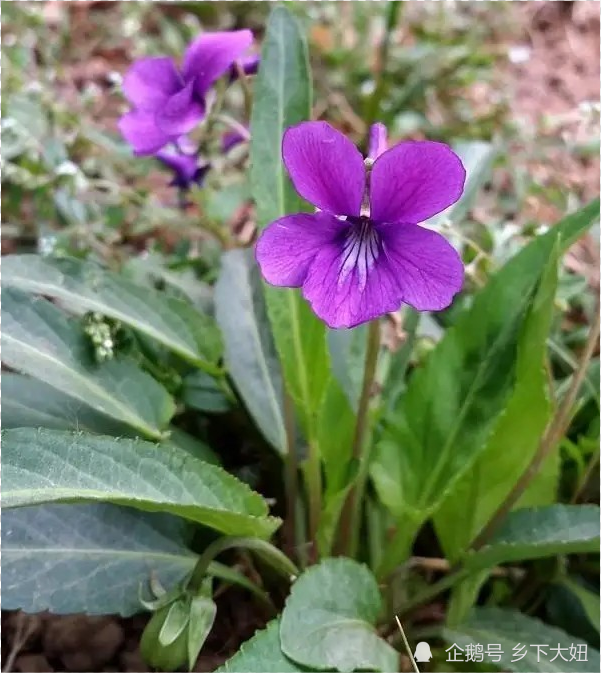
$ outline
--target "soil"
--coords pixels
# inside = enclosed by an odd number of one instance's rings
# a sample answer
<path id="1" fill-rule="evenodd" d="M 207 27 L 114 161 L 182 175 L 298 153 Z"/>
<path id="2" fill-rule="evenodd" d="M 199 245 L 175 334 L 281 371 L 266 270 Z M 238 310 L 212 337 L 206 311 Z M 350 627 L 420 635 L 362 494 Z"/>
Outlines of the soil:
<path id="1" fill-rule="evenodd" d="M 599 102 L 599 2 L 545 2 L 513 3 L 514 20 L 522 29 L 522 42 L 507 45 L 508 49 L 522 46 L 521 57 L 509 62 L 502 76 L 511 92 L 512 116 L 526 119 L 533 125 L 539 125 L 545 116 L 553 115 L 557 118 L 549 133 L 562 133 L 576 140 L 580 129 L 580 118 L 573 112 L 585 101 Z M 150 671 L 141 658 L 138 647 L 140 636 L 148 617 L 143 614 L 134 618 L 39 615 L 5 612 L 2 616 L 2 671 Z M 223 662 L 270 617 L 261 614 L 245 593 L 231 589 L 218 598 L 218 619 L 194 671 L 212 671 Z M 543 184 L 567 184 L 587 199 L 599 192 L 599 160 L 597 156 L 579 158 L 557 149 L 545 157 L 545 161 L 531 166 Z M 76 96 L 82 81 L 96 81 L 101 87 L 108 87 L 108 74 L 115 70 L 124 70 L 129 58 L 126 50 L 119 44 L 109 49 L 99 46 L 85 62 L 68 66 L 71 82 L 65 89 L 65 96 Z M 97 11 L 113 11 L 110 3 L 79 2 L 69 8 L 73 13 L 73 33 L 85 37 L 94 28 L 87 15 L 91 4 L 97 5 Z M 94 117 L 109 126 L 120 112 L 109 101 L 106 106 L 95 111 Z M 53 12 L 65 11 L 66 3 L 46 2 L 49 23 L 53 20 Z M 533 210 L 549 207 L 540 203 L 532 205 Z M 543 222 L 552 217 L 553 213 L 546 213 Z"/>

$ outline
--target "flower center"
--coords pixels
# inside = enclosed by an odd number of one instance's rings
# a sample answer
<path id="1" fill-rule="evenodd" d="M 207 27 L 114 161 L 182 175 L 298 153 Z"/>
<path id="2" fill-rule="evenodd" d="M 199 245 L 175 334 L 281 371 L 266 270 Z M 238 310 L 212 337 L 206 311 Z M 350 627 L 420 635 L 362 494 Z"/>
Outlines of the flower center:
<path id="1" fill-rule="evenodd" d="M 343 284 L 354 271 L 357 275 L 359 290 L 363 291 L 366 285 L 368 272 L 372 269 L 379 255 L 381 247 L 381 238 L 369 218 L 364 216 L 356 217 L 348 216 L 347 220 L 351 225 L 344 239 L 339 276 L 339 284 Z"/>

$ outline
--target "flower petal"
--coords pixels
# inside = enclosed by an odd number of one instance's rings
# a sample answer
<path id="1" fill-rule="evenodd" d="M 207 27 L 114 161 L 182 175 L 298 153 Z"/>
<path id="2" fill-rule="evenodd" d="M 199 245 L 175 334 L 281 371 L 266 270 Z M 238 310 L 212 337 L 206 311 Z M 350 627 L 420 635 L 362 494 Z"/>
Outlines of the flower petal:
<path id="1" fill-rule="evenodd" d="M 303 284 L 310 264 L 323 246 L 333 245 L 336 240 L 342 237 L 348 226 L 346 222 L 337 219 L 326 213 L 305 214 L 300 213 L 282 217 L 271 224 L 262 232 L 256 244 L 255 255 L 263 276 L 268 283 L 278 286 L 291 287 L 298 287 Z"/>
<path id="2" fill-rule="evenodd" d="M 464 268 L 460 256 L 444 237 L 433 231 L 417 225 L 409 225 L 390 224 L 377 227 L 382 237 L 388 265 L 394 272 L 402 301 L 421 311 L 437 311 L 447 308 L 451 303 L 455 294 L 461 290 L 464 276 Z"/>
<path id="3" fill-rule="evenodd" d="M 372 168 L 370 190 L 370 214 L 373 221 L 385 223 L 407 223 L 416 224 L 424 221 L 445 209 L 459 199 L 462 193 L 465 179 L 465 171 L 459 157 L 445 144 L 431 141 L 401 142 L 385 152 L 377 159 Z"/>
<path id="4" fill-rule="evenodd" d="M 359 215 L 365 186 L 365 170 L 362 156 L 349 139 L 325 122 L 304 122 L 287 129 L 283 138 L 282 149 L 283 160 L 295 188 L 302 197 L 322 210 L 339 215 Z"/>
<path id="5" fill-rule="evenodd" d="M 193 100 L 194 92 L 194 83 L 190 82 L 175 94 L 167 99 L 161 107 L 156 113 L 156 121 L 157 125 L 162 131 L 170 136 L 178 136 L 183 135 L 191 131 L 204 116 L 204 107 L 198 102 Z"/>
<path id="6" fill-rule="evenodd" d="M 368 158 L 374 161 L 387 150 L 388 144 L 388 137 L 387 130 L 384 124 L 378 122 L 371 125 L 369 132 Z"/>
<path id="7" fill-rule="evenodd" d="M 156 124 L 154 113 L 150 112 L 136 111 L 132 111 L 121 117 L 118 123 L 119 130 L 125 139 L 133 148 L 136 155 L 150 155 L 154 154 L 172 140 L 169 135 L 164 133 Z"/>
<path id="8" fill-rule="evenodd" d="M 380 243 L 372 240 L 373 247 L 341 245 L 339 242 L 322 247 L 311 263 L 303 287 L 303 295 L 310 303 L 316 314 L 331 328 L 350 328 L 398 309 L 401 304 L 401 292 L 395 276 L 395 269 L 389 265 Z"/>
<path id="9" fill-rule="evenodd" d="M 222 75 L 228 71 L 230 67 L 252 43 L 253 37 L 251 30 L 240 30 L 221 32 L 205 33 L 192 42 L 188 47 L 185 54 L 182 68 L 184 79 L 188 82 L 195 81 L 195 92 L 197 96 L 203 97 L 214 82 Z"/>
<path id="10" fill-rule="evenodd" d="M 182 79 L 178 72 L 172 59 L 165 57 L 152 57 L 138 60 L 130 67 L 123 79 L 122 89 L 128 101 L 140 110 L 153 110 L 157 108 L 169 97 L 178 91 L 183 85 Z"/>

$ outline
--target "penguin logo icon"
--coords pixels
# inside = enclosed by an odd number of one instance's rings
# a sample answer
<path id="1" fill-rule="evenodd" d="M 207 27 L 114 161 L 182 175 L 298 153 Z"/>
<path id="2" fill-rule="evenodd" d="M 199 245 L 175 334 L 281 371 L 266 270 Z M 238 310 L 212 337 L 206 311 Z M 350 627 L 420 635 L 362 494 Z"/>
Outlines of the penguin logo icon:
<path id="1" fill-rule="evenodd" d="M 414 654 L 414 658 L 416 662 L 429 662 L 432 656 L 429 644 L 423 641 L 417 644 L 416 649 Z"/>

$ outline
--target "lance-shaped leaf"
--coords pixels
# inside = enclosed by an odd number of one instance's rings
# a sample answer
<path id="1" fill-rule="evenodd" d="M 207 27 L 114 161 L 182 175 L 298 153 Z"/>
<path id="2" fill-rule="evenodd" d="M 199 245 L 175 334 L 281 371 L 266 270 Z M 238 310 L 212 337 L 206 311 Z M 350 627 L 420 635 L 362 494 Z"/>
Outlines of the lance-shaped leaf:
<path id="1" fill-rule="evenodd" d="M 129 359 L 120 357 L 100 364 L 92 362 L 90 345 L 77 321 L 68 319 L 55 305 L 44 299 L 32 297 L 15 289 L 4 289 L 2 293 L 3 324 L 2 335 L 2 362 L 12 368 L 38 379 L 114 420 L 128 425 L 147 437 L 160 438 L 175 409 L 174 402 L 163 387 Z"/>
<path id="2" fill-rule="evenodd" d="M 515 387 L 504 413 L 471 469 L 454 486 L 434 519 L 437 533 L 447 557 L 455 561 L 490 518 L 524 471 L 538 448 L 550 415 L 545 364 L 546 358 L 546 344 L 553 314 L 557 279 L 558 251 L 556 246 L 547 264 L 518 342 Z M 531 494 L 530 505 L 547 504 L 554 500 L 559 455 L 556 451 L 545 464 L 547 477 Z"/>
<path id="3" fill-rule="evenodd" d="M 171 513 L 208 526 L 230 535 L 268 537 L 278 526 L 279 520 L 269 516 L 266 502 L 245 484 L 217 466 L 203 462 L 174 446 L 157 446 L 149 442 L 41 429 L 21 428 L 3 431 L 3 507 L 15 507 L 53 502 L 100 501 L 126 505 L 148 511 Z"/>
<path id="4" fill-rule="evenodd" d="M 284 132 L 290 126 L 310 118 L 312 90 L 306 41 L 296 20 L 285 7 L 277 7 L 270 13 L 261 56 L 261 65 L 255 85 L 255 96 L 251 121 L 251 183 L 253 196 L 257 205 L 258 225 L 262 228 L 287 213 L 299 212 L 306 208 L 302 200 L 292 187 L 282 161 L 281 148 Z M 329 358 L 325 326 L 315 315 L 297 290 L 274 288 L 267 286 L 265 292 L 268 313 L 278 354 L 282 365 L 287 390 L 293 399 L 305 434 L 310 441 L 315 441 L 317 416 L 330 376 Z"/>
<path id="5" fill-rule="evenodd" d="M 221 354 L 221 346 L 219 332 L 213 320 L 196 309 L 187 301 L 162 294 L 150 287 L 140 286 L 122 275 L 108 271 L 94 263 L 73 258 L 53 259 L 30 254 L 6 256 L 3 261 L 3 285 L 27 292 L 41 294 L 61 301 L 68 310 L 78 313 L 94 311 L 115 319 L 152 338 L 193 364 L 210 371 L 215 371 Z"/>
<path id="6" fill-rule="evenodd" d="M 545 266 L 558 240 L 561 251 L 586 230 L 599 215 L 599 205 L 597 200 L 552 228 L 549 233 L 534 240 L 504 266 L 476 296 L 473 304 L 446 333 L 429 357 L 425 365 L 414 373 L 404 394 L 386 419 L 387 427 L 372 468 L 372 475 L 380 497 L 396 516 L 411 516 L 414 529 L 437 510 L 455 483 L 470 470 L 489 439 L 515 388 L 518 342 Z M 399 562 L 396 553 L 388 553 L 384 573 Z"/>
<path id="7" fill-rule="evenodd" d="M 501 670 L 519 673 L 591 673 L 600 670 L 600 661 L 599 652 L 582 641 L 557 628 L 549 626 L 538 619 L 524 615 L 516 611 L 489 607 L 476 609 L 465 623 L 455 628 L 446 628 L 443 633 L 448 643 L 457 645 L 467 651 L 467 646 L 484 645 L 484 662 L 493 663 Z M 493 643 L 501 646 L 495 650 L 501 653 L 500 659 L 491 655 L 492 649 L 485 645 Z M 465 662 L 465 653 L 459 655 Z M 535 644 L 542 645 L 541 650 Z"/>
<path id="8" fill-rule="evenodd" d="M 139 599 L 141 587 L 146 586 L 153 575 L 166 588 L 170 588 L 192 570 L 196 557 L 186 546 L 186 528 L 184 520 L 161 514 L 150 514 L 110 504 L 52 504 L 4 511 L 2 515 L 3 585 L 4 609 L 22 609 L 29 613 L 47 610 L 59 614 L 77 613 L 130 615 L 143 610 Z"/>
<path id="9" fill-rule="evenodd" d="M 216 317 L 222 331 L 225 344 L 225 354 L 228 370 L 250 413 L 265 437 L 275 449 L 282 453 L 286 452 L 286 436 L 283 419 L 282 402 L 283 387 L 280 369 L 271 334 L 263 300 L 261 282 L 252 255 L 249 251 L 235 250 L 223 254 L 221 271 L 215 290 L 215 307 Z"/>
<path id="10" fill-rule="evenodd" d="M 598 552 L 600 537 L 599 519 L 600 511 L 597 505 L 567 505 L 557 504 L 544 507 L 523 509 L 512 512 L 498 531 L 484 547 L 465 556 L 463 562 L 465 567 L 479 569 L 493 566 L 502 563 L 526 560 L 543 557 L 573 553 Z"/>
<path id="11" fill-rule="evenodd" d="M 51 504 L 7 510 L 3 514 L 2 540 L 4 577 L 3 598 L 5 608 L 35 613 L 47 610 L 56 614 L 119 614 L 127 616 L 141 611 L 140 592 L 153 580 L 157 580 L 167 591 L 191 572 L 198 557 L 188 549 L 188 527 L 183 520 L 169 515 L 147 513 L 111 504 Z M 265 600 L 263 593 L 245 577 L 229 567 L 214 562 L 209 565 L 208 574 L 227 582 L 240 585 Z"/>

